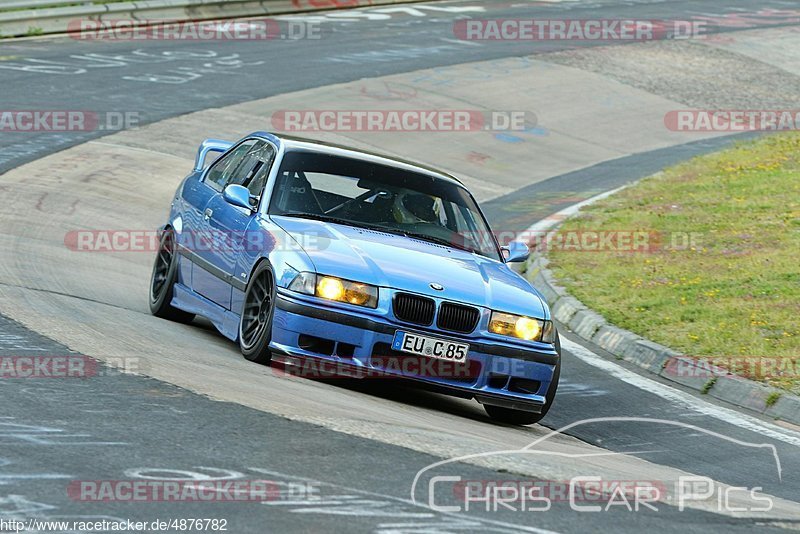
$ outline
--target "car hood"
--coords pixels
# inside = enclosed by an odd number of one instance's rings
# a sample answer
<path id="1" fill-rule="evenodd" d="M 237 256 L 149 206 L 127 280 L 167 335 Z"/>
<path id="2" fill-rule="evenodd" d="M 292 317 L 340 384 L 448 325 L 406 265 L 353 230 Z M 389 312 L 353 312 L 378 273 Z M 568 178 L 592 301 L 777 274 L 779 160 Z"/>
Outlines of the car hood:
<path id="1" fill-rule="evenodd" d="M 273 221 L 299 242 L 313 263 L 318 273 L 331 275 L 352 280 L 490 308 L 501 311 L 549 319 L 549 312 L 540 295 L 527 281 L 504 264 L 476 254 L 404 236 L 337 224 L 289 217 L 272 216 Z M 431 284 L 440 284 L 445 290 L 438 291 L 431 288 Z"/>

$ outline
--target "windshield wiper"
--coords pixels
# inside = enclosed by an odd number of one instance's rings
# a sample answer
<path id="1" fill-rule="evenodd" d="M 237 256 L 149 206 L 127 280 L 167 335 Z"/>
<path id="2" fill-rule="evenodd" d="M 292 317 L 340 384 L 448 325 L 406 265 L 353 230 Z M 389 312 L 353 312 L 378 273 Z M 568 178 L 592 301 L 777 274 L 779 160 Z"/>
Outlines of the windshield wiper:
<path id="1" fill-rule="evenodd" d="M 404 230 L 399 230 L 403 235 L 410 238 L 414 238 L 457 249 L 468 252 L 483 255 L 480 251 L 466 246 L 460 246 L 448 240 L 422 233 Z"/>
<path id="2" fill-rule="evenodd" d="M 398 228 L 389 227 L 378 224 L 372 224 L 329 216 L 324 214 L 300 212 L 290 212 L 282 214 L 274 214 L 286 217 L 303 218 L 351 226 L 355 227 L 375 230 L 396 235 L 401 235 L 405 237 L 417 239 L 460 250 L 481 255 L 485 255 L 481 251 L 465 246 L 460 246 L 446 239 L 440 238 L 419 232 L 415 232 Z"/>

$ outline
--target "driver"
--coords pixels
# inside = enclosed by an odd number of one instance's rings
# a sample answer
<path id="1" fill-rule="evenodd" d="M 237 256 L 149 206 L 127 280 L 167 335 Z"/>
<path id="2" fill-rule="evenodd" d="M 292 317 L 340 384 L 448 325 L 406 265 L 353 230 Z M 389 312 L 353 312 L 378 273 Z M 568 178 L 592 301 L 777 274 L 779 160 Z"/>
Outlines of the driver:
<path id="1" fill-rule="evenodd" d="M 396 194 L 392 207 L 392 213 L 396 223 L 405 224 L 430 223 L 439 224 L 439 217 L 437 213 L 437 201 L 434 197 L 424 194 L 412 191 L 407 191 Z"/>

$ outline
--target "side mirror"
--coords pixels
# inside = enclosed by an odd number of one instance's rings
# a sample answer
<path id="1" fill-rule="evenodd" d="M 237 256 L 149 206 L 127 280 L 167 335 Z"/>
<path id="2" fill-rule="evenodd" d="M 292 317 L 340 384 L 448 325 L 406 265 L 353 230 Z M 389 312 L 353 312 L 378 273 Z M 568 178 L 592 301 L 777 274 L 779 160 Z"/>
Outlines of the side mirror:
<path id="1" fill-rule="evenodd" d="M 528 259 L 530 252 L 529 248 L 526 244 L 519 241 L 512 241 L 507 245 L 500 248 L 507 263 L 522 262 Z"/>
<path id="2" fill-rule="evenodd" d="M 254 211 L 250 203 L 250 191 L 244 186 L 235 184 L 231 184 L 226 187 L 223 193 L 223 199 L 230 204 L 252 211 Z"/>

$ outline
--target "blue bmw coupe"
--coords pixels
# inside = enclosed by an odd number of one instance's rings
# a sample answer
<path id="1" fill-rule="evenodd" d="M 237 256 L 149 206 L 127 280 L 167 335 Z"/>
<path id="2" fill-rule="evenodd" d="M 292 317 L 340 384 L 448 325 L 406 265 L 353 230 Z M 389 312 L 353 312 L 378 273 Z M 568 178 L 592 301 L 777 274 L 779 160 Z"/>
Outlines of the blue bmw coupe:
<path id="1" fill-rule="evenodd" d="M 561 362 L 559 337 L 543 297 L 507 264 L 526 260 L 530 251 L 522 242 L 500 247 L 471 193 L 454 177 L 413 163 L 338 146 L 258 132 L 235 143 L 208 139 L 199 146 L 194 168 L 175 193 L 167 223 L 159 231 L 160 244 L 150 283 L 150 309 L 155 316 L 188 322 L 197 314 L 210 320 L 223 335 L 238 343 L 244 357 L 259 364 L 277 360 L 284 365 L 306 368 L 309 361 L 357 376 L 398 377 L 423 383 L 445 393 L 479 401 L 492 419 L 511 424 L 532 424 L 544 417 L 553 403 L 559 380 Z M 212 153 L 222 153 L 208 165 Z"/>

